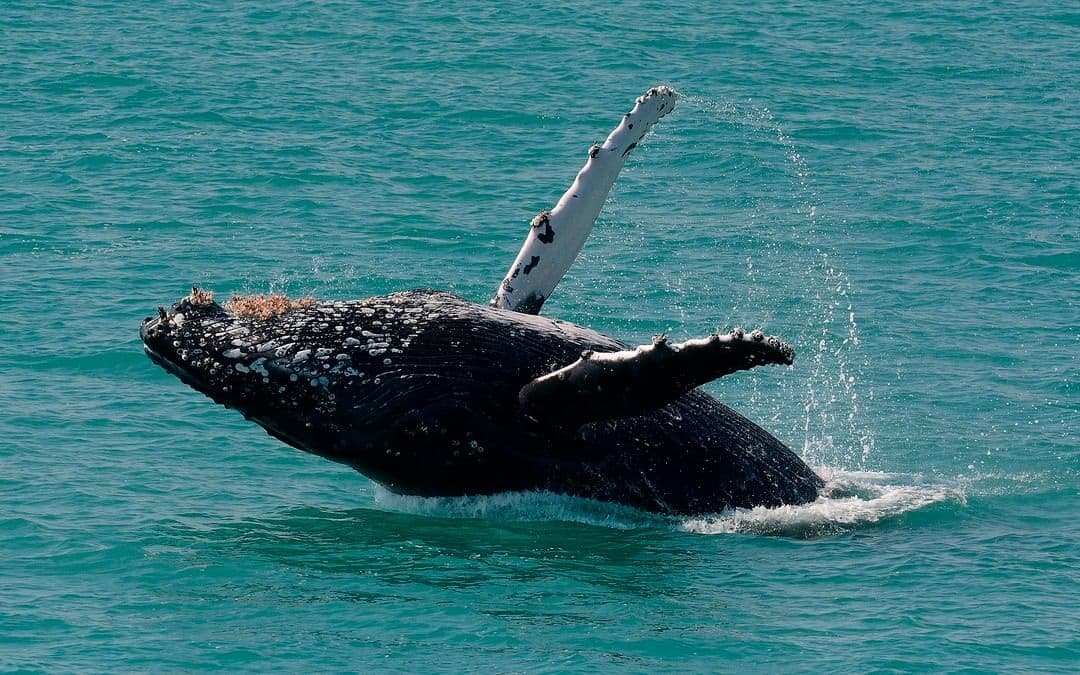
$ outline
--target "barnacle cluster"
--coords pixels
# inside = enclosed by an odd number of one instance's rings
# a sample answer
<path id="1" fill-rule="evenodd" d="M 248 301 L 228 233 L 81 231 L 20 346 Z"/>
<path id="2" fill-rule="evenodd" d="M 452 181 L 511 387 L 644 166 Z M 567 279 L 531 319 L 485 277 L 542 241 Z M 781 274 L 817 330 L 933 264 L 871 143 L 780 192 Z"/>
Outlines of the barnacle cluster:
<path id="1" fill-rule="evenodd" d="M 243 296 L 235 295 L 224 305 L 225 309 L 236 316 L 264 320 L 281 315 L 291 310 L 309 307 L 315 304 L 314 298 L 310 297 L 291 299 L 282 294 L 272 293 L 264 295 L 260 294 Z"/>

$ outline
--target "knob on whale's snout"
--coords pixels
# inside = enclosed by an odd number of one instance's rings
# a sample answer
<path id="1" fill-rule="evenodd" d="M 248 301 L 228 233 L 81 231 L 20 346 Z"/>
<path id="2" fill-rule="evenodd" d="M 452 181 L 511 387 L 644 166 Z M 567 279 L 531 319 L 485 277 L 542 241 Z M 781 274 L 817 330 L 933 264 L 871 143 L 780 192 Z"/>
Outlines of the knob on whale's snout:
<path id="1" fill-rule="evenodd" d="M 140 327 L 140 337 L 146 350 L 154 352 L 161 357 L 167 357 L 178 345 L 173 343 L 181 339 L 184 325 L 210 315 L 221 313 L 223 309 L 213 301 L 213 293 L 193 286 L 191 293 L 177 302 L 169 310 L 159 305 L 156 314 L 145 318 Z"/>

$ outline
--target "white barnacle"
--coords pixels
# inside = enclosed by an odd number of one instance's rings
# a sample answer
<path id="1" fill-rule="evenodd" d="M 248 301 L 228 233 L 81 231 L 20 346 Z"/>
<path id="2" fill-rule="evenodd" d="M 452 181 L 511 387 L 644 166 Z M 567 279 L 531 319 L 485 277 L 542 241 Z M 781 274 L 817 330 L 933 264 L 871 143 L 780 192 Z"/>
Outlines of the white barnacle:
<path id="1" fill-rule="evenodd" d="M 257 359 L 251 364 L 250 369 L 256 372 L 261 375 L 265 378 L 268 377 L 268 371 L 265 366 L 266 358 L 262 357 Z"/>
<path id="2" fill-rule="evenodd" d="M 274 353 L 275 357 L 280 358 L 286 356 L 291 349 L 295 346 L 295 343 L 289 343 L 280 347 L 276 349 Z"/>

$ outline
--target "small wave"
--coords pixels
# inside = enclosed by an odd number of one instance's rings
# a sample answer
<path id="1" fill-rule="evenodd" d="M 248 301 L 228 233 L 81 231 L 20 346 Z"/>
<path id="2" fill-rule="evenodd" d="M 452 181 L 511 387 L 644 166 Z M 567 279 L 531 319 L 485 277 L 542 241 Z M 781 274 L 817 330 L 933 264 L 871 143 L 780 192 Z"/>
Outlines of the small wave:
<path id="1" fill-rule="evenodd" d="M 682 522 L 681 527 L 684 531 L 701 534 L 749 533 L 811 538 L 838 534 L 882 521 L 940 502 L 966 503 L 966 496 L 962 488 L 939 484 L 928 484 L 919 476 L 908 474 L 890 474 L 878 472 L 849 472 L 818 468 L 818 473 L 826 478 L 827 483 L 818 499 L 808 504 L 730 510 L 715 516 L 689 519 Z"/>
<path id="2" fill-rule="evenodd" d="M 501 493 L 493 495 L 462 497 L 420 497 L 395 494 L 380 485 L 375 488 L 375 503 L 385 508 L 417 515 L 527 522 L 562 521 L 619 529 L 666 526 L 670 519 L 664 516 L 646 513 L 630 507 L 541 491 Z"/>
<path id="3" fill-rule="evenodd" d="M 808 504 L 730 510 L 714 515 L 688 519 L 647 513 L 630 507 L 546 492 L 505 493 L 485 496 L 450 498 L 435 498 L 397 495 L 380 486 L 375 489 L 375 503 L 390 510 L 426 516 L 528 522 L 563 521 L 617 529 L 668 528 L 696 534 L 729 534 L 740 533 L 808 538 L 836 535 L 942 502 L 966 503 L 965 492 L 959 487 L 927 483 L 917 475 L 846 471 L 817 468 L 827 483 L 818 499 Z"/>

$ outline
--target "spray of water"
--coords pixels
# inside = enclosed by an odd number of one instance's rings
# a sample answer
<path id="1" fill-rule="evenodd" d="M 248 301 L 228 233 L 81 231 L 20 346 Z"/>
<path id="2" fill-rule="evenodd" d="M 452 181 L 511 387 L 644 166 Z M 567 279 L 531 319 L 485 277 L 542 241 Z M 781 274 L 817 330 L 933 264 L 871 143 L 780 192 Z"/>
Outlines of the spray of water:
<path id="1" fill-rule="evenodd" d="M 769 108 L 747 101 L 720 101 L 690 96 L 684 98 L 683 115 L 672 122 L 717 127 L 718 145 L 703 162 L 723 163 L 722 152 L 740 156 L 738 164 L 721 167 L 741 174 L 745 181 L 733 181 L 741 192 L 728 200 L 747 204 L 746 214 L 732 213 L 730 218 L 754 223 L 737 235 L 749 244 L 742 256 L 744 281 L 729 285 L 734 316 L 762 317 L 783 325 L 798 350 L 798 367 L 778 381 L 750 381 L 750 402 L 769 419 L 771 429 L 786 426 L 785 438 L 801 441 L 800 453 L 812 464 L 864 470 L 871 461 L 875 443 L 867 418 L 867 404 L 873 400 L 873 390 L 862 384 L 867 363 L 860 353 L 861 344 L 850 279 L 843 271 L 829 242 L 839 236 L 844 225 L 824 216 L 810 168 L 796 142 Z M 793 401 L 800 401 L 799 414 L 791 414 Z M 748 187 L 742 184 L 756 180 L 758 184 Z"/>
<path id="2" fill-rule="evenodd" d="M 966 503 L 962 487 L 926 483 L 920 476 L 874 472 L 846 472 L 820 468 L 827 484 L 820 497 L 809 504 L 771 508 L 735 509 L 703 517 L 685 518 L 645 513 L 628 507 L 543 492 L 509 493 L 488 496 L 453 498 L 428 498 L 398 495 L 380 487 L 375 492 L 376 503 L 381 507 L 418 515 L 520 522 L 563 521 L 616 529 L 659 528 L 703 535 L 750 534 L 806 538 L 828 537 L 897 520 L 909 512 L 936 504 L 947 508 Z"/>

